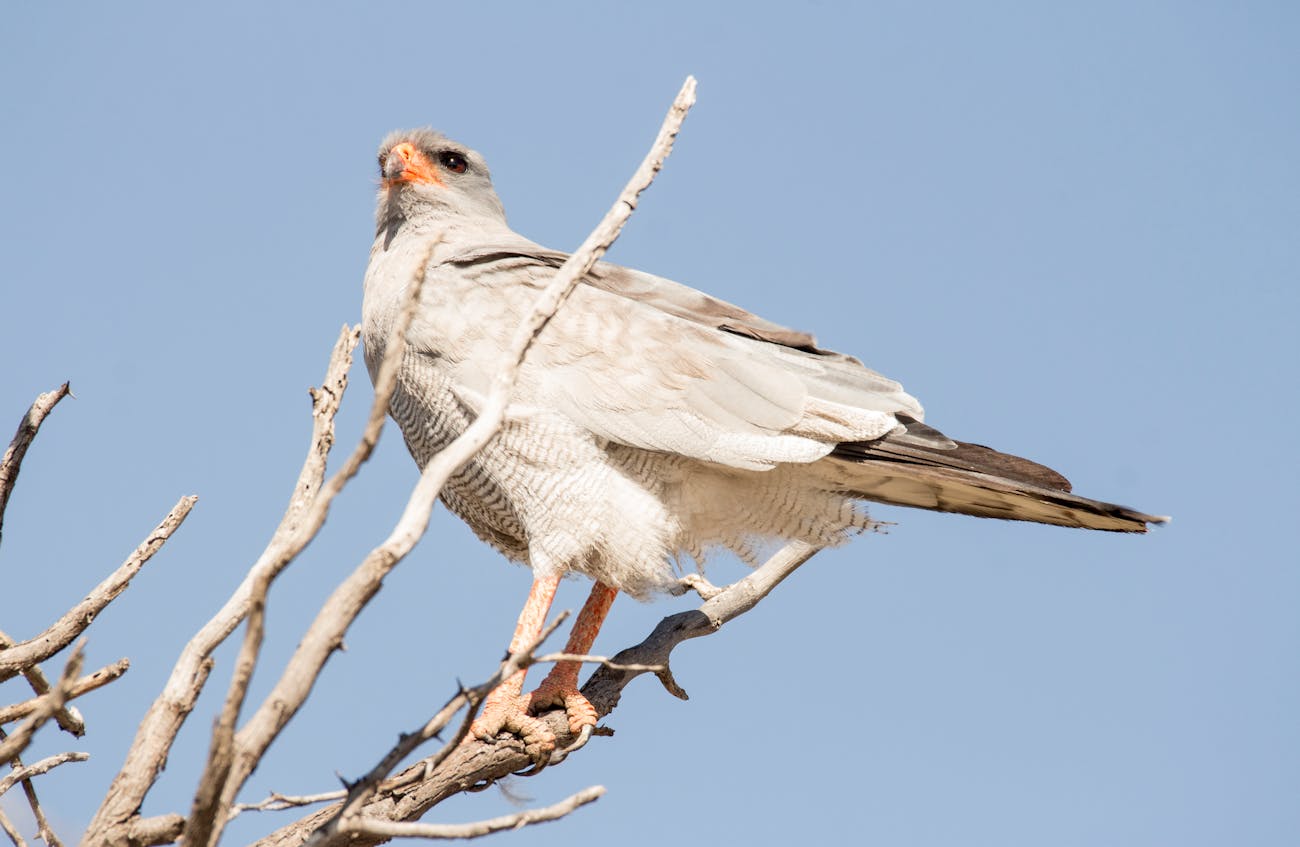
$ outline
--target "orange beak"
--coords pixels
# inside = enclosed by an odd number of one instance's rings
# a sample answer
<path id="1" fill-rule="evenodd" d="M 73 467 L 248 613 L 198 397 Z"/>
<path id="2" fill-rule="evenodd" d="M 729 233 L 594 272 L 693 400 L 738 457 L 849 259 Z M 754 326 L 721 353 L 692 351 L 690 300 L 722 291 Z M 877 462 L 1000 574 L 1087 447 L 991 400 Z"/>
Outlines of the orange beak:
<path id="1" fill-rule="evenodd" d="M 415 183 L 444 185 L 436 169 L 425 155 L 409 142 L 402 142 L 391 149 L 383 164 L 382 172 L 384 186 L 389 187 L 405 183 Z"/>

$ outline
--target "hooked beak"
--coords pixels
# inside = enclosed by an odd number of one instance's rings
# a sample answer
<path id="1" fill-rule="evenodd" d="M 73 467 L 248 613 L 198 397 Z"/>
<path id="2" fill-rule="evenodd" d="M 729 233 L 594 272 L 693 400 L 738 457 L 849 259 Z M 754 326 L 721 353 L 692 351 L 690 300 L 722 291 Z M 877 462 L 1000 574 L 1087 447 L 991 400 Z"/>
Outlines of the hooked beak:
<path id="1" fill-rule="evenodd" d="M 436 170 L 425 155 L 409 142 L 404 142 L 395 146 L 384 159 L 382 170 L 383 183 L 389 187 L 405 183 L 443 184 Z"/>

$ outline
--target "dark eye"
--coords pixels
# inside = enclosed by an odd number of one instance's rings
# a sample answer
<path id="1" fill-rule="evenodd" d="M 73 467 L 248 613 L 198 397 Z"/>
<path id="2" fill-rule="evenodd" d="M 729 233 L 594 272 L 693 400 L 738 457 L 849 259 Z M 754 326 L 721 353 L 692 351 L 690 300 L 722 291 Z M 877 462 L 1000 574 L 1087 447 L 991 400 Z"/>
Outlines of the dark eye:
<path id="1" fill-rule="evenodd" d="M 445 151 L 439 154 L 439 160 L 443 167 L 455 174 L 464 174 L 468 169 L 468 164 L 465 158 L 459 153 L 452 151 Z"/>

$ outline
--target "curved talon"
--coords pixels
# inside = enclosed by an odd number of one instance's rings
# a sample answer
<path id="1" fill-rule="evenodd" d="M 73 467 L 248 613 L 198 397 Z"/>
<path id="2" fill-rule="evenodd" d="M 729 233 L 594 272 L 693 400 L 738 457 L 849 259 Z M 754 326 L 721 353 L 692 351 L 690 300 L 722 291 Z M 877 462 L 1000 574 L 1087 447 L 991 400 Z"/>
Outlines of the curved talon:
<path id="1" fill-rule="evenodd" d="M 593 735 L 594 730 L 594 726 L 584 726 L 578 734 L 578 738 L 573 743 L 566 747 L 557 749 L 552 753 L 548 765 L 555 765 L 564 761 L 569 755 L 585 746 Z"/>
<path id="2" fill-rule="evenodd" d="M 493 741 L 503 730 L 521 739 L 529 756 L 537 765 L 544 765 L 556 745 L 555 735 L 544 722 L 527 714 L 524 698 L 508 698 L 485 703 L 481 714 L 471 725 L 471 734 L 482 741 Z"/>
<path id="3" fill-rule="evenodd" d="M 595 727 L 598 717 L 595 708 L 576 688 L 552 682 L 552 677 L 548 676 L 536 690 L 529 696 L 528 713 L 534 715 L 539 714 L 554 706 L 562 706 L 566 713 L 570 732 L 576 735 Z"/>

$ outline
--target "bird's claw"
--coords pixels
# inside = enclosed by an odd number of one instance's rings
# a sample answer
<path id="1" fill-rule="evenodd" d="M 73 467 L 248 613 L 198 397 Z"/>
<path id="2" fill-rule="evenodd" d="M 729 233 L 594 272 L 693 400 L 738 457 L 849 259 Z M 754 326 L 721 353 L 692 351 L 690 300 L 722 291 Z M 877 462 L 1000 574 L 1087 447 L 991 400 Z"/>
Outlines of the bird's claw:
<path id="1" fill-rule="evenodd" d="M 545 765 L 556 746 L 556 737 L 544 721 L 527 714 L 526 698 L 511 698 L 507 700 L 497 700 L 485 703 L 481 713 L 471 726 L 472 735 L 483 741 L 493 741 L 503 730 L 515 736 L 524 744 L 527 755 L 538 765 Z"/>
<path id="2" fill-rule="evenodd" d="M 528 712 L 535 715 L 555 706 L 562 706 L 565 710 L 570 731 L 576 736 L 581 734 L 583 730 L 594 728 L 598 719 L 597 712 L 588 699 L 574 687 L 559 683 L 553 683 L 549 675 L 529 697 Z"/>

